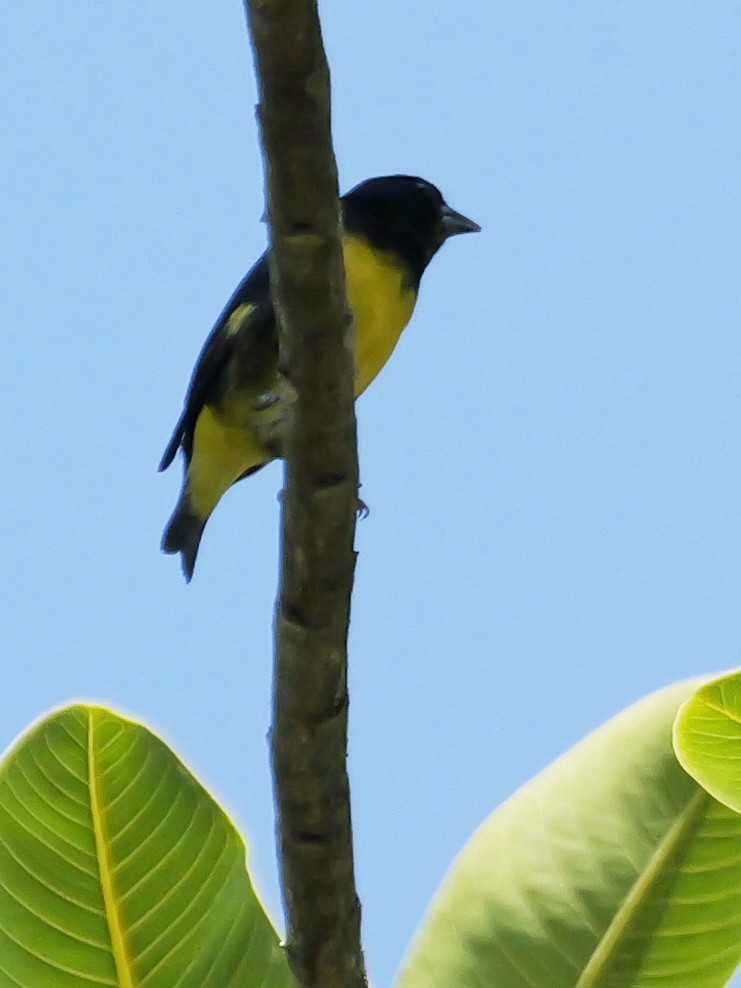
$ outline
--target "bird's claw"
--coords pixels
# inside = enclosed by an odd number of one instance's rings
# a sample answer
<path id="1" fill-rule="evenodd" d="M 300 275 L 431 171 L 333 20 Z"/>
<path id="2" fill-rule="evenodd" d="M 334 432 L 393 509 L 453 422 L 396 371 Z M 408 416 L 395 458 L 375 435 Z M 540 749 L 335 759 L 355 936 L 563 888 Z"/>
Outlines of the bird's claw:
<path id="1" fill-rule="evenodd" d="M 363 500 L 358 497 L 356 501 L 355 513 L 358 520 L 362 520 L 368 517 L 370 512 L 369 508 Z M 276 496 L 279 503 L 283 506 L 285 502 L 286 494 L 285 489 L 281 489 Z"/>

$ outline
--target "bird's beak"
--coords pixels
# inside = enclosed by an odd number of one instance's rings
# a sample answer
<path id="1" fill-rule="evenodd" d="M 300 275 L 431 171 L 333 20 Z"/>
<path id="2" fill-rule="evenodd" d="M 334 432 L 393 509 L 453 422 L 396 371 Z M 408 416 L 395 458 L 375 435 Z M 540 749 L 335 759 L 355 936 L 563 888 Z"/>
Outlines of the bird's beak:
<path id="1" fill-rule="evenodd" d="M 475 232 L 480 232 L 481 228 L 478 224 L 459 213 L 448 206 L 444 205 L 441 213 L 442 225 L 446 237 L 464 233 Z"/>

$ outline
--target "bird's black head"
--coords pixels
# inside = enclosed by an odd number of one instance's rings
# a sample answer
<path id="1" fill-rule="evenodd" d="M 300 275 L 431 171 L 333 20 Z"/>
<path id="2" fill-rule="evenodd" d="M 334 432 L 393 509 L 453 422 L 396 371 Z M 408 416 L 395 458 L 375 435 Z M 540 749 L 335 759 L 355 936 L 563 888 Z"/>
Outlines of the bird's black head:
<path id="1" fill-rule="evenodd" d="M 369 179 L 352 189 L 342 200 L 344 229 L 349 233 L 361 235 L 378 249 L 395 253 L 409 268 L 411 285 L 417 287 L 426 266 L 446 239 L 455 234 L 480 231 L 479 225 L 450 208 L 434 185 L 418 177 L 396 175 Z"/>

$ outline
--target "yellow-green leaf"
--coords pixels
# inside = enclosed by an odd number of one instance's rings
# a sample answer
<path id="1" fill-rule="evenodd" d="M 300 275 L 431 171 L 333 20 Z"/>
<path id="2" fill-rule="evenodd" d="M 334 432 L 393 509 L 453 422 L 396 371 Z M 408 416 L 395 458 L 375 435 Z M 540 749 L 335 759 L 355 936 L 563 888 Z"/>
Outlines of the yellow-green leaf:
<path id="1" fill-rule="evenodd" d="M 486 821 L 457 858 L 433 902 L 402 971 L 398 988 L 691 988 L 718 988 L 726 983 L 741 958 L 741 818 L 711 798 L 683 771 L 672 751 L 672 724 L 678 708 L 698 684 L 684 683 L 658 692 L 618 715 L 527 784 Z"/>
<path id="2" fill-rule="evenodd" d="M 0 765 L 0 988 L 95 988 L 99 986 L 141 988 L 286 988 L 292 984 L 275 932 L 256 896 L 246 871 L 244 843 L 229 819 L 162 740 L 146 728 L 101 707 L 76 705 L 45 718 L 18 741 Z"/>
<path id="3" fill-rule="evenodd" d="M 682 705 L 675 721 L 674 732 L 675 751 L 682 765 L 712 796 L 737 813 L 741 813 L 741 672 L 734 672 L 702 686 Z"/>

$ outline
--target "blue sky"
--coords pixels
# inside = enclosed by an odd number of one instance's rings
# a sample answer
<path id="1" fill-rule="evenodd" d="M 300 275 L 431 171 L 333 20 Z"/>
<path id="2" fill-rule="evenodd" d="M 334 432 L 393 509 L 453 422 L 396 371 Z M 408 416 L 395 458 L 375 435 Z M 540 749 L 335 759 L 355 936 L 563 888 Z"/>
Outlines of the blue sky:
<path id="1" fill-rule="evenodd" d="M 665 682 L 738 664 L 739 454 L 739 8 L 737 2 L 503 2 L 457 6 L 383 0 L 373 4 L 324 4 L 324 33 L 333 74 L 335 142 L 343 189 L 373 174 L 411 171 L 437 183 L 451 204 L 483 225 L 483 233 L 447 244 L 425 276 L 417 312 L 389 366 L 358 405 L 363 495 L 371 513 L 358 529 L 359 562 L 351 635 L 351 768 L 358 870 L 369 968 L 376 984 L 386 986 L 447 864 L 485 815 L 533 773 L 617 710 Z M 4 551 L 0 641 L 6 672 L 0 699 L 0 748 L 48 707 L 79 697 L 102 700 L 156 726 L 234 814 L 250 840 L 253 865 L 272 912 L 279 911 L 267 745 L 280 467 L 272 466 L 229 493 L 208 527 L 193 584 L 185 587 L 177 562 L 158 553 L 159 536 L 179 488 L 179 470 L 155 473 L 201 343 L 227 296 L 264 245 L 262 169 L 254 115 L 255 88 L 241 2 L 104 5 L 37 0 L 0 9 L 0 222 L 0 318 L 5 328 L 0 439 L 5 479 L 0 535 Z"/>

